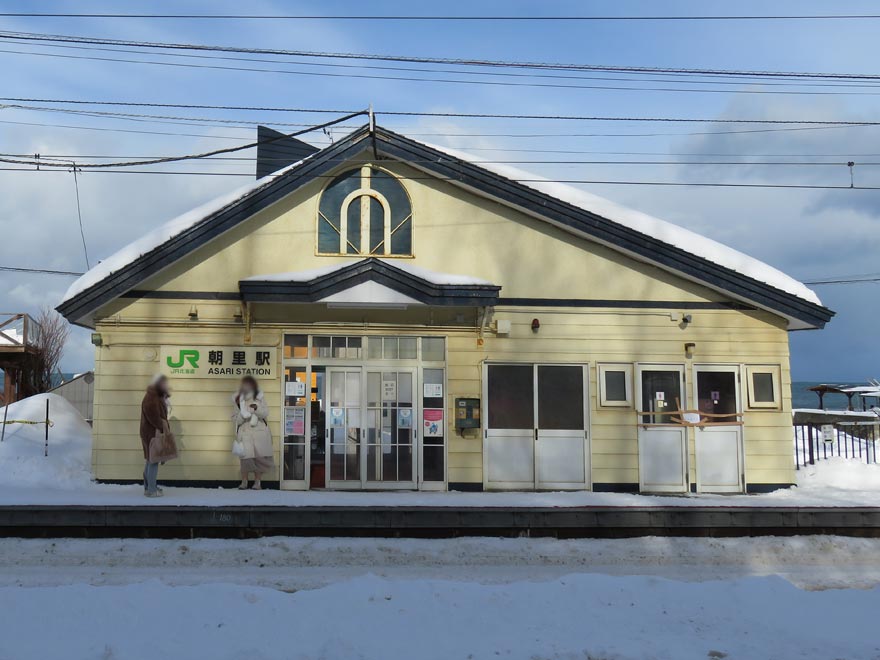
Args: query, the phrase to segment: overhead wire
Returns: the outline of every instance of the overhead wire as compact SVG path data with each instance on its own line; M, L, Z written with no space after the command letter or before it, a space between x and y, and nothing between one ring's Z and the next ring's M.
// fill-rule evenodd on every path
M451 79L447 78L385 75L362 73L336 73L324 71L310 71L222 65L199 64L163 61L49 53L8 49L0 49L0 53L67 59L185 68L258 73L266 73L303 76L394 81L467 85L561 89L646 92L721 94L819 95L844 96L878 96L880 92L860 91L832 91L761 89L718 89L675 87L658 87L587 84L573 84L488 80ZM730 84L722 81L714 84Z
M868 120L750 118L656 117L597 115L534 114L400 110L376 110L375 114L385 116L410 117L439 117L485 119L541 120L659 123L706 123L768 125L866 126L880 125L880 121ZM44 103L68 105L93 105L139 107L153 107L278 112L312 114L343 114L356 116L365 112L348 109L316 108L265 106L242 106L207 104L189 104L141 101L120 101L26 97L0 97L0 101L8 101L16 103ZM89 111L108 116L113 114L106 111ZM140 116L130 113L115 113L124 116ZM21 106L22 108L43 110L45 108ZM75 112L71 109L57 109L63 111Z
M782 14L764 15L756 14L734 15L543 15L418 15L396 14L389 15L373 14L358 15L354 14L336 15L292 14L160 14L126 13L1 12L0 17L114 19L234 20L299 20L394 21L451 21L462 22L509 21L516 22L599 21L752 21L769 20L773 21L794 20L867 20L880 18L880 14Z
M368 70L463 74L471 76L538 79L640 82L685 82L690 85L736 85L743 86L851 88L874 89L878 87L878 82L867 81L856 83L832 81L816 82L796 80L778 81L746 76L694 75L685 76L672 74L672 78L658 77L665 74L644 73L648 78L636 78L625 72L621 75L576 75L572 73L548 73L544 71L521 72L495 69L491 71L474 70L467 68L453 68L389 66L360 63L355 64L244 57L234 57L230 55L209 55L177 52L168 53L157 50L143 50L102 46L86 46L67 43L45 43L28 41L4 36L0 32L0 40L9 43L62 49L156 55L179 58L281 64L324 68Z
M819 79L838 80L880 80L880 74L844 72L767 71L758 70L698 68L539 62L469 58L434 57L390 54L335 52L185 43L141 41L77 35L66 35L10 31L0 31L0 36L25 41L121 46L137 48L171 50L184 50L252 54L276 55L318 59L343 59L449 65L465 67L530 69L543 70L637 73L650 75L717 76L729 77Z

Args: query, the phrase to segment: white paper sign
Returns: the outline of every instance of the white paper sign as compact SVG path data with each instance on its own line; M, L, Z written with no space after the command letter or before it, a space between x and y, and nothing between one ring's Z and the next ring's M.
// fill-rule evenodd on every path
M834 426L831 424L823 424L821 427L822 438L824 443L832 443L834 440Z
M425 383L423 387L424 393L424 398L438 398L443 396L443 387L442 383Z
M382 381L382 401L397 401L397 384L395 380L391 380L389 381Z
M287 381L285 385L285 392L286 396L299 397L305 396L305 383L301 381Z

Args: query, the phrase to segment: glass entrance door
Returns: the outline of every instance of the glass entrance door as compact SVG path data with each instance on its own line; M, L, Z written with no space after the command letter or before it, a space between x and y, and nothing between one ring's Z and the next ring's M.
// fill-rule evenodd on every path
M341 488L359 486L362 480L361 469L361 449L364 433L362 425L362 391L361 368L327 368L328 390L328 406L325 417L328 464L329 469L328 486Z
M375 368L366 370L366 414L365 418L366 436L365 454L366 472L365 478L367 487L391 487L414 488L416 479L415 460L416 456L415 447L416 420L415 407L415 387L416 373L414 369Z
M416 369L339 367L327 369L328 393L329 403L325 419L329 475L328 488L416 488L416 422L418 418L415 405Z

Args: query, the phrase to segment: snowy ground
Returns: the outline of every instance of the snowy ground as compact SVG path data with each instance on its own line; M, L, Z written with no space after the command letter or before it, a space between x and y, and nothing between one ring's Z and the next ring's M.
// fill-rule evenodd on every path
M218 660L467 660L591 660L737 658L879 660L876 620L880 605L880 540L812 536L756 539L642 538L618 540L495 539L483 538L433 540L272 538L255 540L154 540L0 539L0 660L137 660L211 658ZM423 493L308 493L170 489L161 501L144 500L140 486L97 485L89 479L89 427L61 400L48 394L55 426L50 432L49 458L44 457L42 427L14 424L0 447L0 504L189 504L509 506L656 505L877 505L880 501L880 467L830 460L803 472L800 488L762 497L653 497L584 493L505 494ZM45 411L45 397L36 397L10 407L11 419L38 419Z
M758 496L732 496L698 495L671 497L586 492L512 493L320 492L240 491L234 489L166 488L164 498L147 499L142 496L142 486L97 484L90 480L91 430L70 404L56 395L46 393L9 406L9 419L39 420L45 417L45 400L50 399L50 416L55 424L49 431L49 457L44 457L44 426L9 424L5 440L0 446L0 505L40 504L45 505L219 506L252 505L275 506L428 506L473 507L541 506L552 507L620 506L880 506L880 465L868 465L855 460L832 458L798 471L798 487Z
M134 540L0 540L0 599L7 604L0 620L0 658L22 660L53 658L140 660L189 658L244 659L483 659L562 660L664 658L679 660L714 658L877 659L880 649L875 622L880 603L878 540L824 537L803 538L578 540L492 539L439 540L300 539L156 541Z

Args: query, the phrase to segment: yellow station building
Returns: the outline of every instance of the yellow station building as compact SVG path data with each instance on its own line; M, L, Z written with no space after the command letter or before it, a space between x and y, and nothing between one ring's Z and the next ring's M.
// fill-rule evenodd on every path
M788 331L821 328L833 315L808 288L769 266L694 233L570 187L421 143L379 127L365 126L325 149L269 137L278 148L297 144L305 158L159 228L101 263L75 283L58 309L72 322L92 328L96 345L93 468L97 480L138 481L143 468L138 426L142 394L153 373L167 373L173 388L172 424L181 449L180 459L162 468L163 479L199 485L238 481L238 463L230 451L233 434L231 397L242 374L256 375L269 404L282 489L603 490L658 492L759 492L794 483Z

